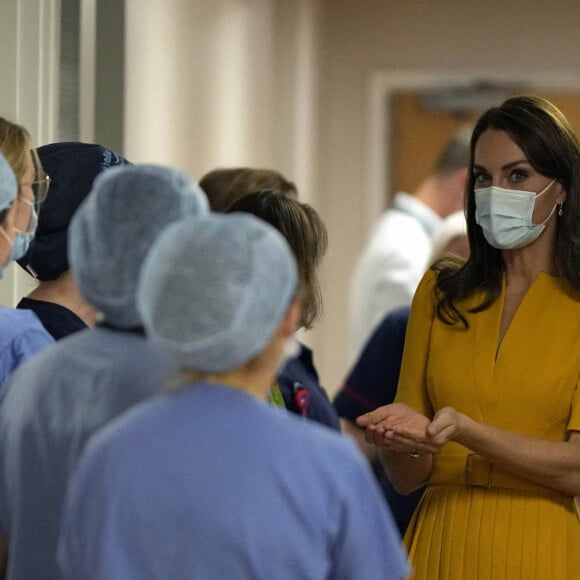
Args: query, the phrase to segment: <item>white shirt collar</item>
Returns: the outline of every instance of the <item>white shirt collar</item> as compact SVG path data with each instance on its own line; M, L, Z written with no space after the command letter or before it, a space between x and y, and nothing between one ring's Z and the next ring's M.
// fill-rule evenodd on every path
M397 192L393 199L392 208L412 216L418 220L429 236L433 236L435 231L442 221L442 218L434 211L422 202L410 194L403 192Z

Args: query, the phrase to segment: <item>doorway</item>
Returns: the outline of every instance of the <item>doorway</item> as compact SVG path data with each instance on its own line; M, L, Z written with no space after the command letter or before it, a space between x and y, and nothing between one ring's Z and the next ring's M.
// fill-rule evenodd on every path
M391 116L392 129L389 143L387 147L385 163L390 165L391 182L384 192L385 206L395 191L413 192L425 177L429 175L442 148L457 132L463 129L470 130L482 113L490 107L498 105L509 96L523 93L540 95L552 101L567 117L577 135L580 135L580 93L552 91L539 91L518 86L513 88L501 87L484 89L484 97L478 96L476 90L470 88L465 91L453 88L440 90L402 91L394 93L390 100L390 110L386 113Z
M367 137L368 160L366 189L367 194L363 200L366 227L370 228L385 208L396 186L411 187L413 182L396 184L392 171L393 162L391 158L393 151L399 147L394 145L393 133L395 129L391 109L391 102L400 94L421 94L427 91L456 87L491 86L507 86L518 92L525 90L539 94L553 101L567 116L576 132L580 135L580 78L575 70L554 70L539 76L536 71L485 70L453 71L432 69L426 70L377 72L370 79L368 98ZM438 138L441 142L453 134L457 125L453 124L444 135ZM425 164L434 158L435 152L425 157ZM418 143L422 139L419 134L410 143ZM485 102L478 112L492 105Z

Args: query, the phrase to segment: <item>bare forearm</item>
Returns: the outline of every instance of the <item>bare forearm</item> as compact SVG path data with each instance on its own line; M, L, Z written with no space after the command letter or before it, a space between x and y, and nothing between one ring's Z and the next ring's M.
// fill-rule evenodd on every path
M502 467L516 474L571 496L580 495L580 436L575 432L568 441L549 441L515 433L479 423L463 415L459 432L455 440L474 452L487 458Z
M432 454L427 452L421 452L420 457L413 457L407 452L396 452L381 448L379 452L380 460L391 483L397 492L404 495L410 494L415 490L422 486L428 481L432 467Z

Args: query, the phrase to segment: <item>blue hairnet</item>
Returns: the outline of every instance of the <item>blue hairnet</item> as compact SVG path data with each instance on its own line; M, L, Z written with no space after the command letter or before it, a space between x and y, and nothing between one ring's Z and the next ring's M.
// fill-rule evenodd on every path
M69 229L69 259L72 275L83 297L103 314L105 321L122 328L138 327L142 325L136 305L135 294L139 273L146 255L152 243L166 225L185 216L196 216L208 213L208 204L206 196L189 175L175 169L153 165L136 165L111 168L96 177L92 190L73 217Z
M292 252L281 234L264 221L247 214L212 215L196 220L186 219L171 225L159 236L143 266L138 289L138 304L147 335L183 368L210 373L223 373L247 363L265 347L287 310L295 294L297 282L297 268Z
M18 186L15 175L11 167L3 155L0 152L0 211L4 211L10 207L18 191Z

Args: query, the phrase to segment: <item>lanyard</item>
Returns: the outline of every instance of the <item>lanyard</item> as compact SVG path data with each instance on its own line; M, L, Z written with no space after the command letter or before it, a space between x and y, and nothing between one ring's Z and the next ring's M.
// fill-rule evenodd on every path
M295 382L293 385L294 401L299 410L302 417L306 418L310 400L310 393L304 388L300 382ZM278 385L274 384L271 388L268 395L268 402L274 406L285 408L286 406Z
M268 395L268 399L269 403L276 407L281 407L285 408L285 403L280 390L277 384L273 384L271 388Z

